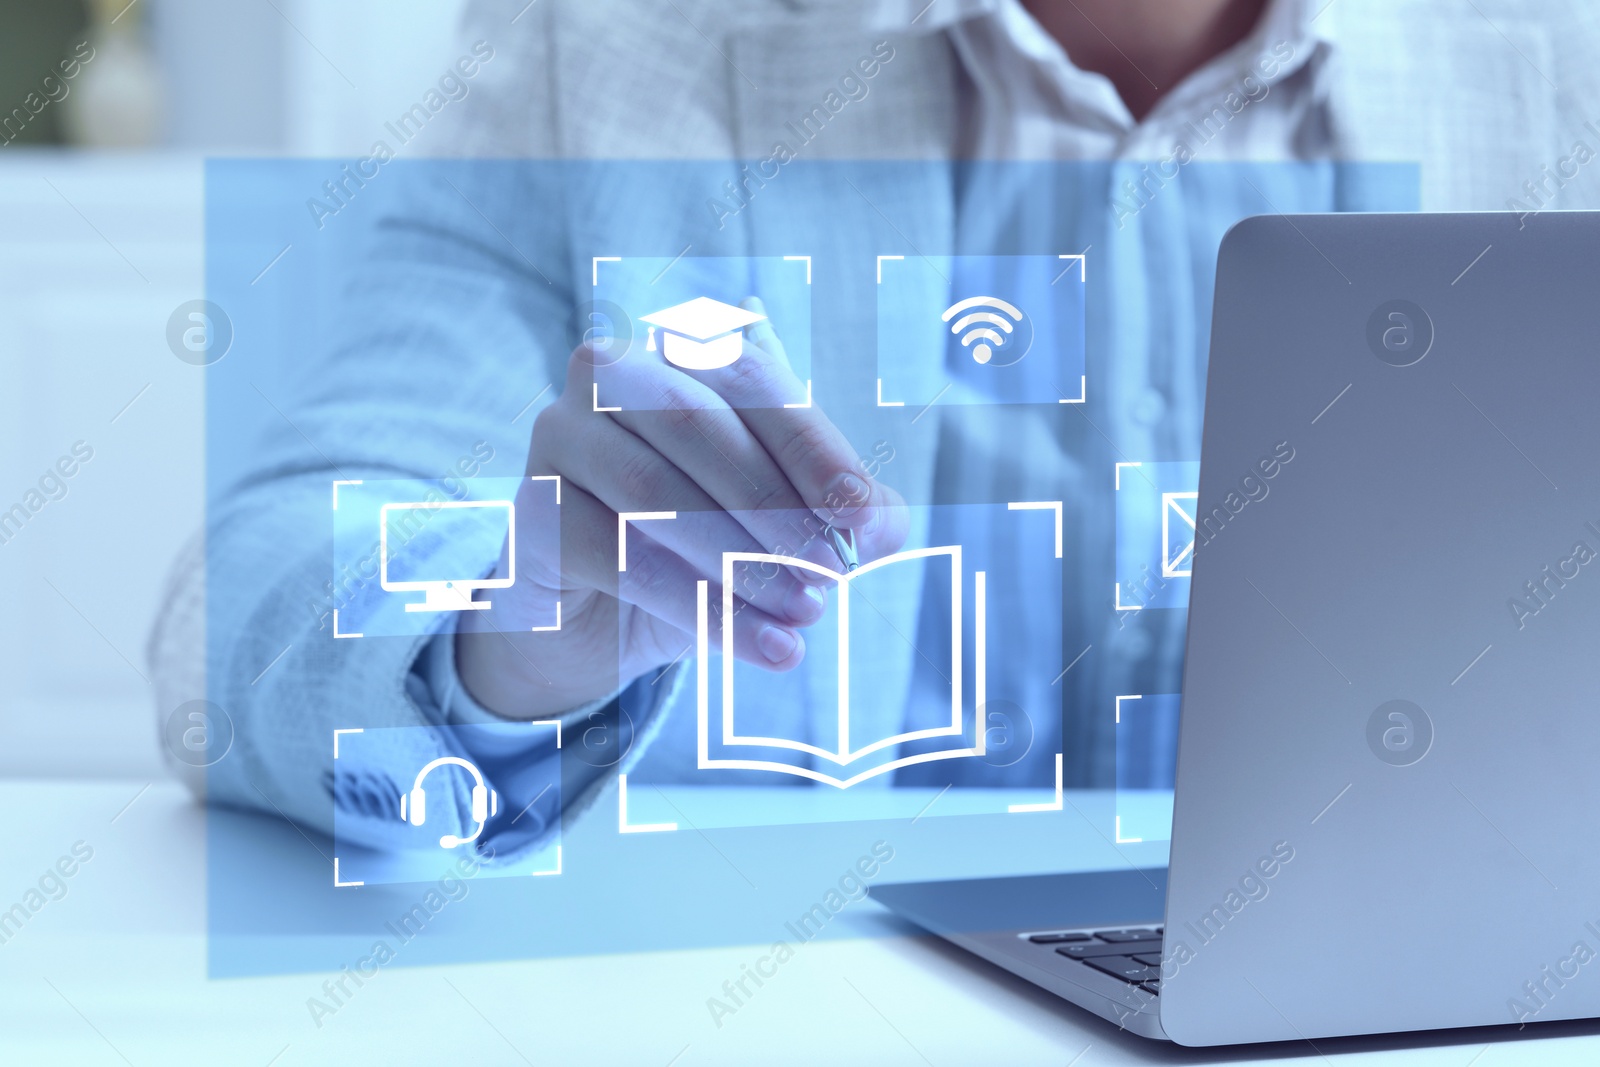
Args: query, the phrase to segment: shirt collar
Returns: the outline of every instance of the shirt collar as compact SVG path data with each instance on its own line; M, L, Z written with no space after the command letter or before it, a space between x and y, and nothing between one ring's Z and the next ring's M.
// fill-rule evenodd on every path
M1021 0L875 0L868 20L873 29L882 32L911 35L929 34L946 30L968 19L995 14L1005 4L1018 4ZM1324 27L1317 26L1318 17L1328 0L1269 0L1266 11L1256 27L1240 46L1259 51L1277 41L1287 41L1308 57L1317 50L1309 47L1302 50L1299 44L1332 43Z
M1328 0L1270 0L1259 22L1244 39L1168 92L1157 111L1188 107L1196 96L1204 100L1248 74L1272 85L1305 70L1318 97L1322 96L1323 74L1333 43L1325 25L1319 25L1318 17ZM1107 95L1100 103L1131 126L1132 120L1108 82L1075 66L1057 41L1042 29L1020 0L875 0L868 17L876 32L917 36L946 33L959 42L977 19L991 19L1022 54L1061 68L1065 77L1083 93L1086 104Z

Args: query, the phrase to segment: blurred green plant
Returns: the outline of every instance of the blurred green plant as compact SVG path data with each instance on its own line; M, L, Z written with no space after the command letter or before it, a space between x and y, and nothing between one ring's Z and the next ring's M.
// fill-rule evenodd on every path
M0 0L0 112L9 113L13 107L22 106L29 93L39 93L43 78L60 73L59 63L70 56L74 47L85 40L89 33L89 14L84 0ZM60 108L46 107L10 139L14 144L59 144L65 141Z

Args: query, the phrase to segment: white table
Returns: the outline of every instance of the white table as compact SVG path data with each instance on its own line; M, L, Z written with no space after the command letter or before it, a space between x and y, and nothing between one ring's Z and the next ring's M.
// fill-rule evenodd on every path
M9 1064L207 1064L620 1063L686 1067L705 1063L1044 1064L1320 1062L1306 1045L1230 1050L1185 1050L1136 1039L942 943L899 933L869 901L840 915L879 935L803 946L743 1007L716 1027L705 1002L766 946L437 967L384 967L318 1027L306 1006L327 974L208 981L206 977L204 815L173 782L99 781L0 781L6 848L0 863L0 909L7 908L80 839L94 855L0 950L5 1012L0 1028L0 1061ZM1600 1025L1556 1029L1479 1031L1399 1040L1318 1042L1326 1058L1456 1067L1600 1061Z

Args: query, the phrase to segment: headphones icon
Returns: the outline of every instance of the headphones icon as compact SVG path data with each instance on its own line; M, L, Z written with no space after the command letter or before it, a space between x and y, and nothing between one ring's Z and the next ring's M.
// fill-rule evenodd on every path
M426 797L422 782L429 772L438 767L449 764L463 767L476 780L471 792L471 818L478 824L471 834L463 837L447 833L439 838L440 847L449 849L475 840L481 835L488 817L498 812L498 794L487 788L484 777L476 766L467 760L454 756L444 756L432 760L420 770L409 793L409 816L407 794L401 796L400 811L402 819L417 827L424 825L426 814Z

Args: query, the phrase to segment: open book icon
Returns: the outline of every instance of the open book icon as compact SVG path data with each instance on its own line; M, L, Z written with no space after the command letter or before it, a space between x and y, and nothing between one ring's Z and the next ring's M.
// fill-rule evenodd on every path
M767 770L807 778L843 789L902 766L984 754L984 731L976 728L977 713L966 715L963 685L963 577L960 545L911 550L883 557L845 574L790 556L755 553L724 553L723 560L721 618L730 620L734 614L735 568L740 565L775 565L808 570L836 582L838 643L837 656L837 708L815 708L816 716L836 715L836 743L830 748L794 738L740 735L736 723L735 661L731 625L722 627L720 750L732 750L733 755L712 756L709 582L698 582L697 641L698 766L704 768ZM852 586L865 576L895 565L923 568L942 557L949 561L950 630L948 663L937 666L940 689L948 681L950 709L948 723L863 737L859 717L853 723L851 711L851 670ZM973 709L982 708L986 693L985 572L973 574L974 650ZM868 664L859 668L870 672L876 665Z

